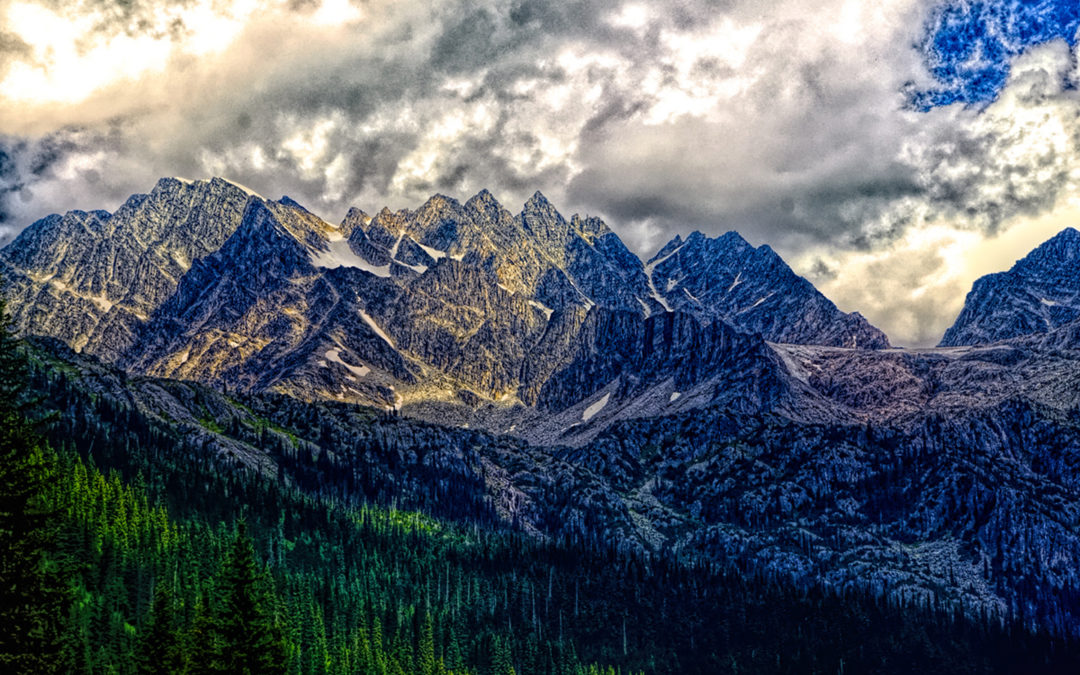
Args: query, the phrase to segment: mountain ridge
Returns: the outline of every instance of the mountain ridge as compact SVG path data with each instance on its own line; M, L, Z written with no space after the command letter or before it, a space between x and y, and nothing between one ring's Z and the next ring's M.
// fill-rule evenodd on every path
M894 601L932 603L944 598L974 615L1010 616L1080 634L1076 603L1080 485L1074 471L1080 446L1080 322L984 345L915 350L854 348L860 316L844 315L786 267L770 247L753 247L738 235L676 237L644 264L597 218L563 218L541 194L516 216L484 192L464 203L437 195L415 210L350 211L333 225L284 198L274 202L227 184L165 182L118 215L82 212L46 218L16 249L0 251L0 267L18 291L13 306L24 333L54 332L64 360L90 373L82 387L108 387L110 396L176 421L167 392L197 391L182 418L213 447L258 471L272 471L251 410L233 405L229 396L249 397L281 428L308 419L309 437L288 461L320 457L326 477L347 476L359 463L407 480L444 475L459 451L475 458L466 471L495 502L498 516L538 536L579 536L623 549L680 551L715 561L736 560L773 578L863 589ZM221 242L208 253L185 258L174 248L148 250L147 239L166 241L170 212L187 234L204 227ZM348 422L358 416L402 423L389 435L361 442ZM1072 246L1067 235L1032 259L1034 267L1070 270L1053 252ZM141 277L94 264L100 254L107 261L148 260ZM830 334L835 344L797 344L769 338ZM87 335L64 322L89 308ZM103 243L102 232L135 228ZM173 280L143 289L141 278ZM292 446L278 433L269 448ZM138 214L149 214L141 241Z
M164 178L148 194L131 196L114 214L77 212L41 219L0 252L0 266L11 290L14 324L24 333L49 335L136 372L189 379L242 389L283 391L305 399L326 398L400 409L463 406L476 418L478 406L490 408L501 418L532 418L535 405L552 412L571 409L609 381L592 383L588 391L549 384L584 365L576 351L599 313L624 312L624 319L604 324L621 331L610 343L639 344L652 318L673 310L693 318L679 321L682 345L665 344L682 355L669 367L696 373L699 380L729 376L703 371L702 362L737 363L738 359L699 358L694 346L710 342L714 324L773 341L788 339L861 347L887 347L887 338L856 315L845 315L766 247L756 249L728 235L712 241L699 233L673 240L681 252L660 270L684 278L705 269L705 278L690 289L728 281L706 262L717 246L733 246L730 267L739 267L740 293L772 293L786 299L763 308L776 315L769 323L732 301L682 302L674 296L688 288L656 290L657 256L647 265L600 219L576 214L568 219L538 190L515 216L485 189L463 202L436 193L416 209L380 210L373 216L353 207L335 226L286 196L274 202L224 179L189 181ZM640 375L605 366L600 371L623 378L615 390L619 396L643 395L642 385L628 384ZM145 273L125 276L99 266L98 250L123 267L145 266ZM755 348L762 372L776 367L768 350ZM642 354L625 363L645 364Z

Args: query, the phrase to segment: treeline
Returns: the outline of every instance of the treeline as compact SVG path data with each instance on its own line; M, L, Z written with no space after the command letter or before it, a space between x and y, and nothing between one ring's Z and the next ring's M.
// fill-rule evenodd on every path
M1080 655L1075 645L986 619L974 622L941 608L905 608L861 594L794 588L748 570L682 562L666 555L649 555L605 546L540 540L496 524L472 485L464 487L469 503L456 521L392 507L394 474L353 472L350 494L310 488L331 466L322 454L292 451L289 462L307 465L303 481L284 471L254 472L172 424L148 417L111 384L88 380L39 352L30 378L35 417L57 411L45 428L56 457L46 449L23 451L41 498L27 509L53 525L40 527L39 593L29 596L40 622L37 634L62 671L100 673L190 672L389 673L632 673L1073 672ZM19 477L0 466L0 488L5 495L19 487ZM28 644L8 641L0 646L11 655ZM289 433L258 431L277 444ZM453 500L453 491L441 484L441 500ZM343 454L355 458L365 450L356 445Z

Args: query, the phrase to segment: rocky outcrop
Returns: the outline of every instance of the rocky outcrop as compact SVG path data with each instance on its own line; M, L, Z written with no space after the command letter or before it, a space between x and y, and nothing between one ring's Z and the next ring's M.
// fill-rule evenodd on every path
M542 386L537 403L540 409L558 411L589 397L613 381L620 382L614 393L616 399L627 399L663 381L669 381L677 389L686 389L708 379L720 378L727 386L718 386L713 402L749 412L761 412L779 401L783 385L779 362L760 337L739 333L722 322L701 325L692 315L679 312L654 315L643 319L637 313L597 309L590 312L582 327L572 360L566 367L553 374Z

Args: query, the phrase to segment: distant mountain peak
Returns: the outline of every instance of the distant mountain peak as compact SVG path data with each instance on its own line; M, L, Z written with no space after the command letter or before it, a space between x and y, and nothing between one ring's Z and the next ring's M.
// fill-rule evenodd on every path
M248 187L237 182L221 177L214 176L208 179L192 179L180 177L163 177L157 181L151 193L172 192L186 189L209 190L219 190L225 188L235 189L247 195L265 199L262 195ZM132 195L133 198L141 195Z
M348 211L341 224L349 223L355 226L356 224L365 225L371 221L372 217L358 207L351 207Z
M541 191L537 190L533 194L525 203L525 209L527 210L555 208L550 201Z
M229 179L221 177L215 177L208 181L212 184L219 184L223 183L236 188L248 194L248 195L265 199L263 196L254 190L244 185Z
M170 188L181 186L189 186L197 182L190 179L178 177L163 177L159 179L155 185L155 189Z
M733 246L741 248L755 248L738 232L734 230L730 230L716 238L720 241L729 246ZM770 251L773 250L767 246L755 247L759 249L764 248ZM695 232L704 238L705 235Z
M943 336L940 346L956 346L986 344L1027 335L1049 332L1067 323L1080 319L1080 231L1069 226L1034 249L1007 271L987 275L975 281L956 320Z
M1067 227L1045 242L1034 249L1026 256L1017 262L1013 269L1036 269L1049 267L1054 268L1068 267L1071 272L1075 262L1080 256L1080 231L1071 227Z
M1049 240L1048 243L1058 240L1071 242L1075 245L1080 245L1080 231L1069 225Z
M684 239L676 237L651 258L646 268L657 298L670 311L684 311L715 320L725 321L744 332L761 334L769 341L864 348L884 348L889 346L888 338L859 314L845 314L808 282L797 274L768 246L754 247L734 230L713 238L695 230Z
M428 198L422 206L417 210L418 212L431 211L444 211L448 209L456 210L460 208L460 203L452 197L440 193L436 193Z
M278 201L280 204L300 209L306 212L311 213L308 209L301 204L290 197L286 195L281 197Z

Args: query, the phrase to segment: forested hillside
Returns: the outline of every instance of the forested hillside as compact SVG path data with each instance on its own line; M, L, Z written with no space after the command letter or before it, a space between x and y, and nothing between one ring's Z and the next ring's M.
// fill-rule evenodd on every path
M358 441L333 458L317 450L333 442L333 431L300 403L272 397L232 399L189 384L161 382L192 410L173 409L174 420L148 414L133 395L135 382L117 390L120 373L77 367L37 342L21 349L30 374L6 380L30 385L5 401L5 424L26 432L12 435L3 471L4 494L37 485L30 501L46 515L25 556L43 555L41 591L24 603L41 617L61 605L60 620L40 624L43 661L23 670L84 672L513 673L644 672L650 673L785 672L1069 672L1078 655L1075 644L988 619L974 620L937 606L900 606L855 592L801 588L730 566L630 548L619 550L588 539L524 531L466 472L441 474L421 461L390 461L418 449L387 447L407 433L431 443L493 444L497 441L467 432L464 440L437 428L355 410ZM33 456L34 435L18 418L24 413L37 420L49 443ZM273 405L293 416L289 427L258 412ZM223 400L233 401L233 423L209 409ZM4 644L12 659L27 644ZM4 361L9 375L21 367L18 360ZM180 420L195 410L196 428ZM402 433L387 436L385 427L404 426ZM10 522L31 522L19 514L4 516Z

